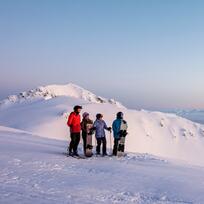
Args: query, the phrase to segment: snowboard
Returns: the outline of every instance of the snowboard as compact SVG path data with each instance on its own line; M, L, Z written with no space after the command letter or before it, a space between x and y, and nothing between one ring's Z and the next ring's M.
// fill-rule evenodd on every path
M120 140L118 141L117 156L120 157L125 156L125 140L127 133L127 129L128 127L126 121L123 120L121 123L120 132Z
M87 124L87 128L86 126L87 131L86 144L85 155L86 157L90 157L93 155L92 148L93 150L92 139L93 131L92 133L91 129L93 126L93 124Z

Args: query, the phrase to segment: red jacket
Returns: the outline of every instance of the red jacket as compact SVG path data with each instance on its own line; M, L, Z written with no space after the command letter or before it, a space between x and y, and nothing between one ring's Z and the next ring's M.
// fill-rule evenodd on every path
M67 123L67 124L70 128L70 132L73 133L79 133L81 130L81 126L80 121L81 123L81 118L79 114L77 114L74 112L72 112L69 116Z

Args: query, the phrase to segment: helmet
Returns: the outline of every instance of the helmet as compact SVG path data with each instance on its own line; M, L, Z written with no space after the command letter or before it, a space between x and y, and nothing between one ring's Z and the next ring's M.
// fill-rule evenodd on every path
M97 115L96 113L96 118L99 119L103 117L104 116L100 113L98 113Z
M75 113L78 109L82 109L82 106L76 105L75 107L74 105L74 109Z
M117 116L118 119L123 119L123 115L125 115L121 112L118 112L116 116Z

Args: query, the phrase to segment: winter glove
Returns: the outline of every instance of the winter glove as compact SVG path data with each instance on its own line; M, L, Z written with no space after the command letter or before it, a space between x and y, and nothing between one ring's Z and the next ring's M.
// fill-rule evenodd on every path
M127 133L126 129L123 133L123 136L126 137L128 133Z
M107 130L111 132L112 128L110 127L109 126Z
M94 130L92 129L91 128L88 134L89 135L93 135L94 134Z
M119 132L119 136L122 137L126 137L127 133L127 131L125 130L120 130Z

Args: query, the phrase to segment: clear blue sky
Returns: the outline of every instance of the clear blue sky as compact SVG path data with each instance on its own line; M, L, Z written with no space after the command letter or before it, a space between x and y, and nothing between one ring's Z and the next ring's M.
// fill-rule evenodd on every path
M0 98L19 91L29 89L40 85L53 84L61 84L72 82L82 86L100 95L115 98L130 107L154 109L167 108L204 108L204 1L190 0L83 0L24 0L0 0Z

